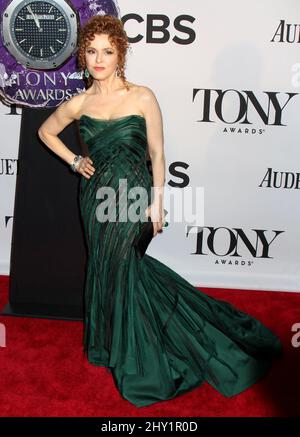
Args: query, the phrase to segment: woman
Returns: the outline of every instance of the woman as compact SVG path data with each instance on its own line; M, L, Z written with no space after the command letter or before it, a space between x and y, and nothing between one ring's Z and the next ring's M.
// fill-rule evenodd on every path
M135 202L124 202L121 181L126 183L126 190L140 186L148 196L144 213L152 219L155 237L162 229L164 220L163 203L163 189L165 173L162 120L160 108L154 94L149 88L127 82L124 70L128 41L121 21L113 16L93 16L81 31L78 52L79 65L84 69L87 80L86 91L61 104L39 129L39 135L46 145L82 175L80 190L80 205L88 248L88 261L85 291L84 347L90 364L109 367L122 396L138 407L173 398L207 381L225 396L232 396L246 389L263 376L270 367L272 359L281 354L281 344L278 338L260 322L223 301L214 299L197 290L183 278L164 264L146 254L139 260L132 244L141 231L138 221L120 219ZM88 147L89 157L75 156L56 136L73 120L79 120L80 134ZM152 163L153 181L146 167L147 149ZM107 202L104 194L118 193ZM108 208L110 215L103 214ZM99 193L104 188L108 191Z

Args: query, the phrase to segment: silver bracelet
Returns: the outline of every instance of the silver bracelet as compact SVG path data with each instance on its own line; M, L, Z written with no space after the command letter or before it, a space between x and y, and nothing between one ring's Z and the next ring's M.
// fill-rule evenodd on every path
M77 172L77 169L80 163L80 161L84 158L80 155L76 155L74 158L73 162L70 165L71 168L73 172Z

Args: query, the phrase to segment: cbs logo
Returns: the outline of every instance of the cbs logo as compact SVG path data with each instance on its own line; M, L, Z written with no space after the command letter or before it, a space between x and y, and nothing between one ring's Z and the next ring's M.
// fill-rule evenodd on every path
M195 30L190 26L195 22L195 17L185 14L177 16L171 25L171 19L167 15L161 14L148 14L145 19L139 15L134 13L130 13L123 16L122 19L124 26L129 23L134 21L142 25L137 27L141 29L141 33L134 35L132 30L125 29L130 43L137 43L145 37L147 43L166 44L171 38L176 44L186 45L191 44L195 41L196 35ZM145 36L141 34L145 32Z

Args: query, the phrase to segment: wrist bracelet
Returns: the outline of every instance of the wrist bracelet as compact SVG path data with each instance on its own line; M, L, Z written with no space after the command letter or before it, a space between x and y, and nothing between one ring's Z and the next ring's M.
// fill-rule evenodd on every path
M71 168L73 172L77 172L77 169L80 163L80 161L84 158L80 155L76 155L74 158L73 162L70 165Z

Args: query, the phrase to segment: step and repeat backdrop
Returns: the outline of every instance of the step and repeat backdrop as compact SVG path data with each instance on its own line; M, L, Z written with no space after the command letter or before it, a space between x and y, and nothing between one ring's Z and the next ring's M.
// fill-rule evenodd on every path
M164 125L164 139L166 162L165 207L169 212L169 225L150 245L148 253L162 261L197 286L266 290L300 291L300 204L299 199L300 177L300 124L299 120L300 108L300 4L298 0L255 0L251 2L205 0L163 1L118 0L118 5L131 45L127 60L127 80L153 89L161 108ZM22 105L2 103L0 108L0 274L9 274L15 188L18 169L18 147ZM189 192L190 198L184 209L188 210L188 205L196 207L196 220L194 224L186 220L176 221L172 214L180 202L180 195ZM61 99L68 99L71 93L63 92ZM3 71L0 67L0 79L3 80ZM173 194L179 195L174 203Z

